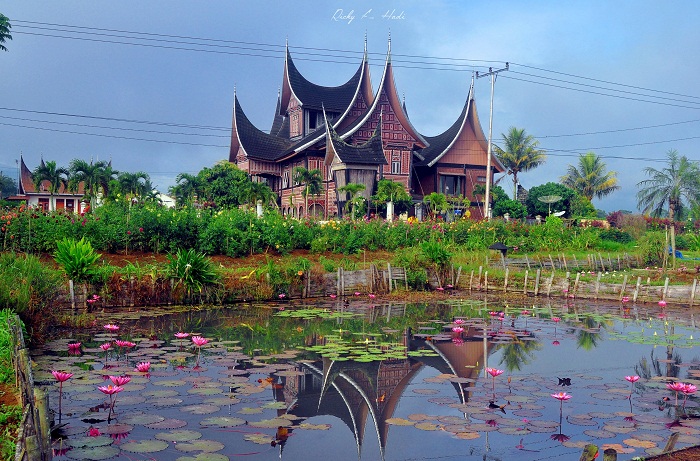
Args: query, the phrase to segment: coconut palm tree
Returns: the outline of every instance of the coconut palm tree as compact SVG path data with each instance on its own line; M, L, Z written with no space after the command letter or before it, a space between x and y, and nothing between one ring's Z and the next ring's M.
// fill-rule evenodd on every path
M599 156L593 152L579 155L579 160L578 167L573 165L568 166L567 174L559 179L562 184L576 191L590 201L595 197L602 198L621 188L617 183L617 173L613 171L606 172L605 164Z
M428 206L430 213L433 218L439 213L443 213L449 210L449 205L445 195L437 192L432 192L424 197L423 202Z
M142 171L140 171L133 173L126 172L119 174L117 179L122 191L129 199L139 198L143 196L148 192L147 188L150 187L150 179L148 174Z
M507 174L513 174L514 194L513 199L516 199L518 180L518 174L534 168L545 162L546 158L544 150L538 149L539 143L532 135L527 135L524 129L519 129L511 126L508 132L502 134L504 148L494 145L495 154L499 160L507 170Z
M263 182L257 182L249 181L245 186L244 197L251 207L254 207L259 199L264 205L272 204L277 205L276 200L276 195L267 183Z
M195 197L201 195L202 184L198 176L186 173L179 173L176 178L177 185L170 188L169 192L175 196L178 206L191 205Z
M349 206L351 210L351 219L355 220L356 216L355 213L356 207L359 201L359 197L356 195L358 194L366 189L366 187L364 184L354 183L351 182L337 189L338 192L344 192L349 194L349 199L347 200L345 205L346 211Z
M78 191L80 183L82 183L84 194L90 204L90 210L94 209L97 196L102 192L103 194L102 186L105 182L105 171L109 164L105 161L91 162L89 163L81 159L74 159L69 163L70 179L68 185L69 189L74 192Z
M12 40L12 36L10 34L11 25L9 21L9 18L0 13L0 51L9 51L3 44L8 40Z
M403 184L387 179L379 179L377 186L377 193L371 198L376 202L387 202L387 220L391 221L393 219L394 207L395 202L399 201L410 205L411 197L406 190Z
M61 186L67 187L69 175L69 170L63 167L57 167L56 161L51 161L45 162L42 160L41 164L35 168L32 174L34 185L37 191L40 191L43 181L48 181L48 190L50 194L50 211L55 210L55 199L54 195L59 192Z
M303 167L294 167L294 180L296 183L303 184L304 188L302 192L305 202L305 214L308 218L308 196L310 195L314 196L320 194L322 190L322 180L321 171L318 169L309 170Z
M680 156L676 150L671 150L667 153L668 161L668 167L659 170L649 167L644 168L644 173L650 178L639 182L637 185L640 189L637 193L638 208L645 213L650 213L655 216L661 216L667 203L669 219L673 220L678 213L688 205L700 202L700 167L697 162L691 161L685 156Z

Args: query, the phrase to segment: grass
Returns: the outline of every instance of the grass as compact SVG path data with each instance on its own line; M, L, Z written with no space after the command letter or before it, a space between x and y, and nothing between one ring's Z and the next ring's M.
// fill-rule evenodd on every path
M22 415L22 408L18 405L4 405L0 404L0 459L8 461L14 459L16 441L18 428ZM13 381L14 375L11 359L13 351L13 347L8 325L8 319L15 314L8 309L0 310L0 382L10 391L14 390L12 386L6 385Z

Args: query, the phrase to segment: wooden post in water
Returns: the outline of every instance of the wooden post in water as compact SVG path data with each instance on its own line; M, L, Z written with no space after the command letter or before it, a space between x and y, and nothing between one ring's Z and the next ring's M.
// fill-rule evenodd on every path
M525 273L523 290L523 294L526 295L527 295L527 287L529 270L526 270Z
M38 421L37 422L39 435L38 440L40 441L42 454L42 459L50 459L51 447L50 422L49 413L49 401L48 394L43 390L39 388L34 388L34 395Z
M565 253L562 253L562 257L564 265L564 269L567 271L568 271L568 267L566 259L566 257Z
M572 254L574 262L575 267L578 272L579 265L575 254Z
M603 457L603 461L617 461L617 451L613 448L609 448L605 450L604 449Z
M454 286L455 288L458 287L462 268L461 264L458 268L457 274L455 279ZM406 271L403 273L406 274ZM405 276L406 278L406 275Z
M574 284L573 293L574 296L577 296L577 291L579 286L580 274L581 273L577 272L576 277Z
M690 300L689 303L690 307L692 307L694 303L695 294L697 285L697 279L694 279L692 285L690 296Z
M667 453L673 451L673 450L678 439L680 435L680 432L674 432L669 438L663 450L662 449L662 453Z
M552 271L552 272L548 282L547 291L547 297L550 297L552 287L553 283L553 278L554 280L555 272L553 268Z
M598 298L599 290L600 286L600 282L602 274L602 272L598 272L596 281L595 286L595 294L594 299L597 300Z
M593 444L587 444L584 448L582 453L578 461L593 461L597 458L598 454L598 447Z
M640 288L641 282L641 276L639 276L636 283L635 289L633 295L633 302L636 303L638 296Z
M508 281L509 272L509 268L506 268L505 271L504 283L503 290L505 292L507 291Z
M565 276L566 282L566 286L565 288L566 292L566 296L564 297L568 296L570 289L570 284L571 286L570 279L570 273L571 272L567 271Z
M553 255L549 254L548 255L552 269L553 271L555 268L555 267L552 256Z
M600 260L601 266L601 270L603 271L607 270L605 268L605 264L601 253L599 251L598 256Z
M541 272L541 269L537 269L536 274L535 286L534 293L535 296L538 296L539 292L539 284Z
M529 259L526 253L525 256L526 263L528 270L530 270L531 269Z
M481 278L483 267L481 266L479 266L478 274L477 285L480 289L481 282Z
M488 291L488 271L485 271L484 276L484 288L487 293Z
M618 266L618 270L621 270L621 263L620 256L618 253L617 258Z
M71 302L71 308L74 309L75 309L75 302L74 283L72 279L70 280L69 281L69 287Z
M391 293L393 289L392 284L393 280L391 268L390 263L387 263L387 267L388 281L389 292ZM439 279L438 282L439 283L440 283Z
M469 281L469 290L470 292L472 291L473 281L474 271L472 268Z
M668 292L669 279L667 276L665 279L664 286L662 294L662 300L665 300Z
M337 296L341 296L342 295L341 288L341 272L342 268L339 266L337 270L336 290L336 294Z
M622 285L619 298L619 301L622 301L626 288L628 279L628 275L626 273L624 276Z

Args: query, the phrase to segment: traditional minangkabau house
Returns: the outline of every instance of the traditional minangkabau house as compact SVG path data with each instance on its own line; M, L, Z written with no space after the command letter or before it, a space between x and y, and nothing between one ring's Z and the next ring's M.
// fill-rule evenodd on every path
M335 87L320 86L310 82L298 70L287 47L282 83L270 134L255 127L246 116L235 93L229 160L248 173L252 180L266 182L278 194L280 209L286 215L327 217L342 215L348 196L336 190L349 182L365 184L366 188L361 193L367 200L372 195L378 179L390 179L404 185L416 204L422 203L423 197L433 192L470 199L471 217L481 218L483 214L473 194L475 185L486 184L488 145L477 115L472 81L464 107L457 120L444 132L436 136L424 136L413 126L399 97L395 84L391 56L391 39L378 90L374 92L371 84L366 44L363 58L358 69L346 83ZM294 182L295 167L320 170L323 186L322 194L308 197L308 214L302 194L305 185ZM493 155L491 175L505 170Z
M38 207L42 209L46 212L52 209L59 210L65 209L67 211L79 213L83 213L88 206L88 202L84 200L84 192L82 183L78 184L78 190L74 192L68 190L66 184L62 184L56 193L52 195L49 191L50 186L49 181L42 181L37 188L34 182L32 172L26 165L21 155L20 158L20 172L19 191L17 195L7 198L13 201L25 201L27 206ZM54 204L50 204L53 198ZM41 163L45 164L42 158Z

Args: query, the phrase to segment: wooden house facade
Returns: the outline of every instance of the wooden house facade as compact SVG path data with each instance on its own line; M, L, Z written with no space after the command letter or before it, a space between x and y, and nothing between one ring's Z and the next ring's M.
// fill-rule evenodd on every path
M348 196L336 190L350 182L363 184L367 187L362 193L367 199L372 195L378 179L389 179L403 184L416 204L422 203L423 197L433 192L469 198L471 216L482 218L481 208L472 193L475 185L486 182L487 142L479 121L473 94L473 81L459 118L444 132L436 136L424 136L413 126L395 88L390 42L380 82L376 92L372 89L366 44L363 58L356 72L344 84L334 87L316 85L305 78L297 69L287 47L282 83L270 132L266 133L253 125L245 114L235 93L229 160L248 173L252 180L266 182L278 195L281 212L293 216L307 216L327 217L342 215ZM319 195L308 197L308 210L304 210L303 185L294 181L295 167L320 170L323 188ZM493 155L491 175L505 170Z
M20 156L20 173L19 190L17 195L9 197L9 200L18 201L24 201L28 206L41 208L45 212L52 210L64 210L77 213L83 213L89 204L84 199L83 183L78 184L78 190L74 192L69 190L65 184L61 184L57 192L52 195L49 191L49 181L43 181L37 186L34 182L32 172L26 165L22 156Z

